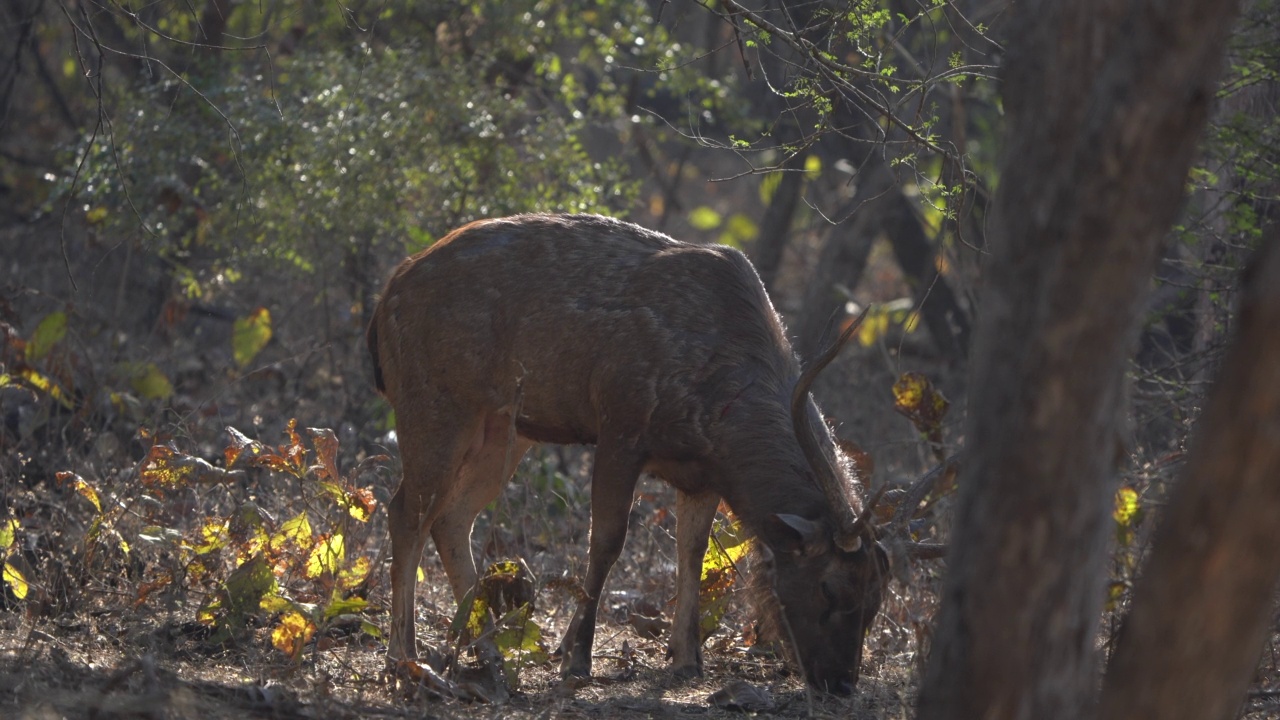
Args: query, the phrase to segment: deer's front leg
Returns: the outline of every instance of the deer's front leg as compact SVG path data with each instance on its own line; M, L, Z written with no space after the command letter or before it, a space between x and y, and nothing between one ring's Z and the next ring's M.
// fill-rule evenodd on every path
M674 673L680 677L694 677L702 674L702 666L699 599L703 559L708 546L709 535L720 497L710 492L694 495L678 492L676 505L677 519L677 585L675 618L671 628L668 648Z
M592 478L591 523L587 572L583 584L584 596L580 601L561 646L562 659L561 672L563 676L571 675L585 677L590 675L591 657L598 606L607 575L618 557L625 541L634 490L644 461L643 454L625 441L601 439L598 444Z

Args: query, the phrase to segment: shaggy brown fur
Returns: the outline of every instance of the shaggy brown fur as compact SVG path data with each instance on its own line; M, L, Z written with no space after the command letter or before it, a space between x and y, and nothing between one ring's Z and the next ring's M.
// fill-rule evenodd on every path
M676 671L687 675L701 671L696 610L699 572L715 507L721 497L775 556L772 586L807 679L819 688L848 693L856 681L863 634L875 613L883 587L882 556L871 537L852 553L837 549L832 539L849 507L835 507L816 481L821 470L847 486L852 482L815 404L806 398L802 406L825 468L814 468L801 448L790 407L800 368L776 313L746 256L728 247L690 245L631 224L596 216L530 215L471 223L400 265L387 284L367 336L379 386L396 409L405 477L391 504L393 619L389 653L396 658L414 655L413 592L415 571L428 534L435 540L456 597L461 598L477 580L469 536L475 515L498 494L521 456L535 442L596 444L590 547L585 593L563 645L565 673L589 674L596 611L605 578L623 544L635 482L642 472L651 472L677 488L678 593L670 646Z

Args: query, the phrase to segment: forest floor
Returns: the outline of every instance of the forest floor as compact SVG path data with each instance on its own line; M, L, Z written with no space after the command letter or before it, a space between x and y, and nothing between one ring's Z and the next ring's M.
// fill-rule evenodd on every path
M564 684L552 659L524 664L509 694L487 684L486 700L447 698L387 671L384 658L388 603L385 506L399 478L386 410L370 386L358 317L317 308L314 290L260 278L229 286L207 277L198 300L182 293L167 265L149 264L116 246L73 234L65 259L55 225L0 227L0 280L0 375L27 368L67 390L61 398L22 383L0 387L0 534L15 520L14 540L0 554L30 584L21 598L10 581L0 592L0 718L44 718L737 717L747 713L784 717L910 718L943 570L942 561L920 562L891 584L881 613L868 633L857 693L848 699L807 692L790 663L755 646L754 624L740 578L732 582L727 611L704 647L705 675L681 681L667 671L664 637L633 617L670 617L674 583L673 491L655 480L641 482L624 554L610 576L597 633L592 679ZM518 557L533 571L540 649L554 649L573 609L572 584L586 565L589 449L536 450L521 466L503 497L479 517L475 544L485 562ZM924 370L957 402L946 438L956 444L963 390L960 378L913 350L918 339L848 350L820 379L816 393L844 436L855 440L875 459L874 483L907 483L931 467L926 445L907 421L893 412L890 385L904 370ZM428 549L417 589L419 644L457 656L449 632L456 609L437 556ZM268 556L276 572L272 609L231 613L235 572L253 555ZM1280 644L1272 637L1242 716L1280 719ZM252 363L238 365L233 348L236 322L261 306L271 309L273 335ZM242 475L220 474L235 443L232 427L264 453L299 454L299 463L247 467ZM66 317L66 332L40 354L23 351L58 312ZM315 634L279 638L291 607L312 613ZM336 565L313 568L320 540L338 535L346 540ZM949 499L942 499L930 521L934 539L945 538ZM332 429L332 457L324 460L321 437L306 428ZM1112 613L1098 641L1104 651L1116 627ZM171 386L164 398L152 398L158 372ZM365 500L372 511L358 519L350 498ZM298 418L298 439L288 435L289 419ZM747 707L724 708L726 693Z
M788 662L754 647L752 615L736 577L720 628L705 644L705 677L678 681L667 669L665 637L637 631L632 613L669 618L675 582L673 492L657 480L642 481L625 552L610 576L596 641L592 680L562 684L553 659L521 667L511 693L489 691L491 702L443 697L387 672L384 658L388 603L385 506L398 480L398 463L386 411L370 384L360 320L318 307L313 289L261 277L230 284L205 276L198 298L174 281L170 266L74 229L64 241L56 221L0 228L0 246L15 249L0 261L0 324L7 334L0 374L36 373L0 388L0 531L15 520L13 541L0 555L30 585L19 598L11 582L0 589L0 718L88 717L211 718L270 717L732 717L743 712L718 706L711 696L727 689L752 712L782 716L907 717L941 562L919 568L913 588L895 582L866 644L861 680L851 699L809 693ZM525 561L537 579L534 616L543 650L554 650L573 607L571 586L586 565L589 448L538 449L522 464L504 497L480 515L476 546L483 561L514 557ZM907 421L892 416L888 366L868 374L847 356L828 371L825 408L877 455L882 479L907 480L925 456ZM289 654L272 641L286 611L228 613L234 570L263 547L236 533L249 515L269 535L306 516L308 545L267 551L278 575L273 596L320 615L339 594L360 607L325 622ZM417 605L420 646L456 652L448 632L456 608L438 559L430 548L424 558ZM243 475L221 475L234 428L265 451L289 454L288 420L297 418L299 467L248 467ZM307 428L333 429L335 485L365 496L373 512L353 522L315 471L321 461L318 440ZM242 366L235 359L235 324L260 306L270 309L273 334L252 362ZM344 536L344 572L358 566L363 580L339 587L337 567L316 577L304 567L321 537ZM60 396L31 387L41 377L64 389ZM161 375L168 384L164 397L150 398ZM886 352L868 355L879 366Z

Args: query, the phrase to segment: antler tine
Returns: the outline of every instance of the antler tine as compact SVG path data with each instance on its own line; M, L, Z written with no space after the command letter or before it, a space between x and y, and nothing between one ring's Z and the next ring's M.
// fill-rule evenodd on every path
M922 560L931 559L939 559L945 557L950 545L939 543L913 542L905 544L905 551L907 556L913 558Z
M863 508L862 512L856 519L851 532L860 533L864 528L868 526L873 515L875 508L886 492L889 488L888 485L883 485L869 498Z
M798 417L812 384L820 372L837 357L842 348L860 327L872 306L868 306L852 321L850 325L809 364L800 375L792 395L791 406L793 417Z
M961 451L948 458L909 486L903 499L899 504L892 519L887 523L891 526L905 526L921 501L929 494L942 476L962 460L965 452Z
M854 516L839 475L818 444L814 430L811 426L807 404L810 387L817 376L838 354L841 349L858 329L869 311L869 306L801 373L794 388L791 400L791 411L794 430L802 451L818 480L820 487L836 513L839 527L835 539L837 545L843 549L857 548L859 527L859 520Z

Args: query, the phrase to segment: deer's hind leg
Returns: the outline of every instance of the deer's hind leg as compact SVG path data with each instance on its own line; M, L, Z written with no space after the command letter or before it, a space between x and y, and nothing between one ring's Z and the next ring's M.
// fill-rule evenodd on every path
M478 512L497 495L507 476L501 475L507 459L513 468L530 444L518 437L508 453L506 429L508 421L479 413L468 413L442 396L432 398L414 397L410 403L398 403L397 411L404 478L388 507L391 553L392 620L387 656L392 660L416 658L415 604L416 575L428 534L434 539L456 600L460 600L476 581L476 571L470 545L471 527ZM503 425L501 444L495 438L497 425Z
M480 511L497 497L533 442L515 435L512 430L510 414L495 412L487 415L475 424L463 459L457 470L453 492L448 495L431 528L431 535L444 565L456 600L460 603L477 582L478 574L472 550L471 539L474 522Z

